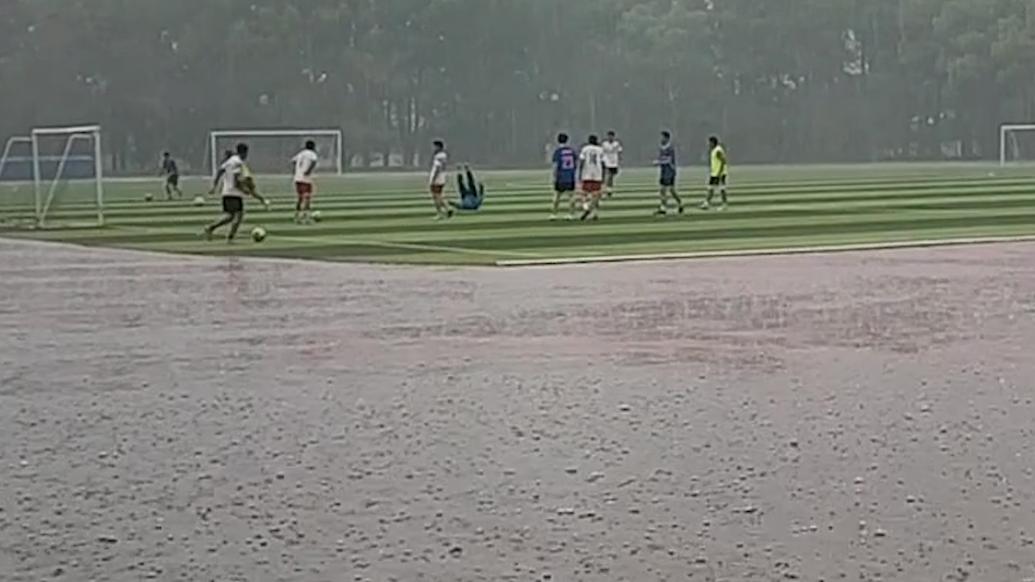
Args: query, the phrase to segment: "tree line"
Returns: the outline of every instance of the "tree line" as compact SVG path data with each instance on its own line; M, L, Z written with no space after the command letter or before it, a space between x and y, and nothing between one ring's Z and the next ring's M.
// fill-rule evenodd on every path
M671 129L684 151L703 153L708 134L721 134L736 162L795 163L995 157L999 123L1035 120L1035 1L1021 0L309 0L5 0L0 23L0 137L23 133L31 126L89 122L103 123L110 166L116 171L133 172L153 166L159 151L170 149L195 168L205 160L206 132L214 128L341 127L349 160L363 167L388 157L413 164L433 137L444 137L459 156L485 165L520 166L542 163L544 146L560 128L579 136L615 128L624 139L631 162L643 162L653 157L658 130Z

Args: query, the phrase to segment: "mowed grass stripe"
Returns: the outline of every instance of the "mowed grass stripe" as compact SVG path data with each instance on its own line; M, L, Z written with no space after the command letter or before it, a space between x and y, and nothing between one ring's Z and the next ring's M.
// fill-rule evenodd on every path
M258 255L365 261L484 264L517 256L553 257L733 249L749 249L891 240L1002 233L1024 234L1035 229L1035 189L1015 175L991 180L977 173L959 178L933 174L911 181L895 177L896 172L860 179L836 178L825 181L775 181L770 188L733 186L734 209L727 214L694 212L690 217L659 219L648 217L656 202L652 173L641 172L642 181L605 204L602 222L591 224L547 223L550 197L547 186L540 187L542 172L524 173L532 187L515 186L492 196L483 212L440 223L431 222L428 195L410 190L411 183L423 188L421 177L409 176L387 181L379 192L325 194L319 199L326 221L314 227L293 226L286 196L273 213L252 209L245 228L262 223L273 236L261 246L243 241L236 245L203 242L197 235L201 226L219 212L215 200L199 209L186 202L145 202L135 199L108 205L108 221L122 228L16 233L20 236L71 241L88 244L219 255ZM53 218L79 222L93 220L92 204L55 206ZM703 187L697 186L687 200L699 201Z

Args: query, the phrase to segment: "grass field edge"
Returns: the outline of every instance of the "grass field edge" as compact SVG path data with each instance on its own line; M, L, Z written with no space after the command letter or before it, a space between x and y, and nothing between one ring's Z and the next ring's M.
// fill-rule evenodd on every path
M1017 236L1001 236L973 237L867 243L855 243L809 246L691 252L578 257L564 257L540 259L517 259L496 261L495 266L511 268L630 262L657 262L661 261L764 256L796 255L886 250L989 244L1035 242L1035 235L1019 235Z

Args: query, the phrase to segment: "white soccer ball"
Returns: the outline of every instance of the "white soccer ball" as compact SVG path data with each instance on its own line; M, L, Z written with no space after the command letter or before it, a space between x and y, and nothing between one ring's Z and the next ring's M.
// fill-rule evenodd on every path
M257 243L262 242L267 238L268 234L264 228L260 227L255 227L251 232L252 239Z
M204 206L206 201L204 197L202 196L198 196L193 199L193 205L199 207Z
M145 201L150 202L154 200L154 195L151 193L146 193L144 196Z
M322 218L322 215L320 211L315 211L311 213L311 217L314 222L321 222Z

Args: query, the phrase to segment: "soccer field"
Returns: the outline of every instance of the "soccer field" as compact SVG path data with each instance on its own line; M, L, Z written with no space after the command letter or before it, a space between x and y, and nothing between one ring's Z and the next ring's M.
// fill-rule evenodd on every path
M874 245L1035 235L1035 184L1030 167L1000 169L984 165L934 164L735 168L731 190L732 207L724 214L696 209L704 193L702 171L683 170L680 190L687 203L687 215L656 218L650 215L657 206L654 170L629 170L621 176L617 197L604 203L599 223L548 222L551 198L547 171L487 172L481 175L489 191L483 211L435 223L423 174L323 176L318 183L317 206L324 220L315 226L293 225L293 197L287 177L261 177L259 187L275 201L271 213L252 203L238 243L204 242L197 233L218 214L218 200L210 199L205 207L193 207L189 199L207 190L205 179L187 179L183 201L164 202L159 179L113 180L106 183L106 227L85 227L95 218L88 185L74 184L57 193L49 221L64 228L30 231L15 225L31 215L31 185L0 185L0 235L174 253L280 257L324 260L422 264L488 265L533 263L573 259L592 260L751 251L768 252L857 245ZM271 236L258 245L245 236L253 226L264 226ZM145 193L154 193L156 201L145 202Z

